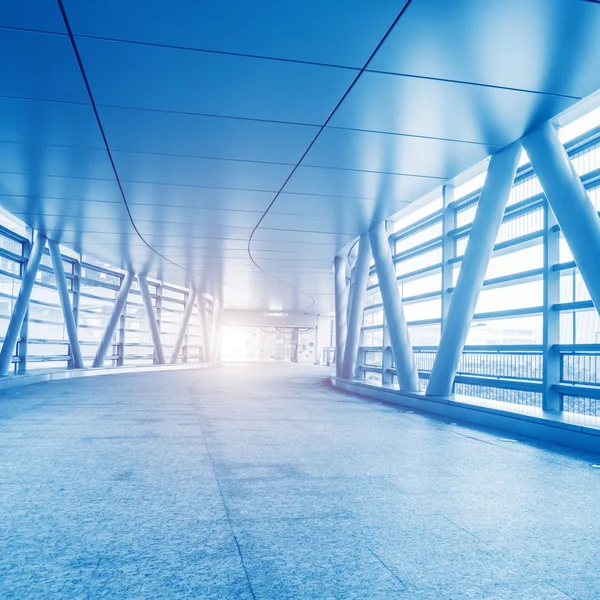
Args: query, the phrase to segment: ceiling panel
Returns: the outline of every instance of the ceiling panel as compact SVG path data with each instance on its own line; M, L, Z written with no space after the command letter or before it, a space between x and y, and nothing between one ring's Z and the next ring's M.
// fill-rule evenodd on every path
M261 252L275 252L283 256L287 256L289 254L296 255L300 254L308 256L315 254L322 256L329 255L332 251L335 255L337 241L333 240L316 240L313 235L313 239L310 240L310 244L306 244L305 241L295 241L289 240L286 244L282 245L279 241L254 239L252 243L252 251L253 255L257 252L259 257Z
M320 0L305 0L301 2L282 2L278 0L222 0L218 2L199 2L195 0L171 0L166 11L164 0L66 0L65 4L74 30L79 35L96 36L194 48L361 67L404 5L406 0L379 0L375 4L360 0L347 0L343 3L327 3Z
M160 228L166 224L208 224L213 228L219 228L227 226L245 227L249 228L254 227L263 212L236 211L213 209L205 209L162 207L155 207L148 205L131 205L130 209L136 224L145 230L150 226L154 226Z
M73 199L80 200L122 202L118 187L115 181L71 178L40 175L32 176L24 174L0 173L0 193L21 196L29 196L43 198Z
M407 206L410 202L395 202L390 198L383 198L379 200L350 198L343 198L281 193L269 214L287 214L301 217L305 215L324 216L340 219L346 218L350 215L360 219L365 223L377 222Z
M0 141L0 173L17 173L26 174L31 181L40 176L74 177L85 179L112 179L114 174L105 150L76 147L53 146L27 143L7 142Z
M261 228L284 229L306 232L308 242L312 233L335 233L340 232L354 236L359 235L365 226L369 227L370 223L366 223L356 215L350 214L343 216L332 215L322 216L317 216L306 214L299 218L299 215L292 215L269 212L264 218L261 224Z
M302 163L308 166L319 166L425 176L449 179L498 150L498 146L474 144L418 137L331 128L327 127L323 132Z
M98 202L49 198L40 198L28 196L8 196L2 195L0 199L0 203L11 212L22 214L43 214L68 217L69 216L83 217L91 219L104 219L108 218L113 219L130 220L123 202Z
M367 172L341 170L300 166L286 186L285 191L302 194L318 194L342 198L367 198L384 201L390 199L394 201L413 200L442 184L444 179L438 179Z
M274 195L271 191L267 192L191 186L122 182L129 204L146 204L158 206L180 207L217 208L232 210L265 211Z
M231 116L298 123L322 124L356 75L356 71L348 69L166 48L79 38L78 43L97 104L225 116Z
M212 117L180 113L101 107L99 111L111 149L116 150L215 158L295 164L301 156L318 131L318 127L232 118Z
M0 98L0 141L29 142L34 142L52 145L61 145L105 149L91 105L12 98Z
M266 163L255 163L186 157L134 153L112 152L120 180L127 181L240 189L247 189L263 191L276 190L282 185L291 170L291 166Z
M336 254L337 250L356 237L354 234L348 234L340 232L330 233L295 231L287 229L270 229L262 228L257 229L253 237L252 248L254 248L255 241L263 241L274 242L284 244L299 242L309 245L316 244L325 244L333 246L331 255L332 257Z
M371 63L369 69L428 77L447 79L579 97L586 96L600 87L600 4L578 0L421 0L414 0Z
M344 101L329 124L334 126L465 141L504 146L520 137L531 128L571 106L574 100L553 96L419 78L368 72L364 74Z
M144 270L177 284L195 284L224 297L230 307L330 312L332 305L331 262L335 253L375 223L388 218L574 102L576 98L600 87L599 5L573 0L413 0L365 73L361 76L272 206L271 202L406 1L400 0L284 3L274 0L206 2L191 0L65 0L77 43L138 234L123 203L73 50L54 0L25 0L7 7L0 16L0 53L9 59L0 63L0 204L75 250L118 267ZM36 28L37 33L1 27Z
M62 35L5 29L0 29L0 56L11 58L0 60L0 95L5 96L36 99L85 103L89 101L72 48L69 38Z
M4 2L0 14L0 26L62 33L66 33L66 28L56 0L18 0L12 1Z

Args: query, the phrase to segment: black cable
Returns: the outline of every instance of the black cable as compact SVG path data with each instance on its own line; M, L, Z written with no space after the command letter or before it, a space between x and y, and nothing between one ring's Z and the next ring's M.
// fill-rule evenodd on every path
M270 277L303 294L311 298L312 303L303 308L309 308L316 303L315 298L298 287L291 284L273 275L261 267L252 256L251 243L255 233L263 220L266 216L278 198L309 152L342 103L353 89L355 85L387 38L407 9L413 0L408 0L402 8L379 42L371 53L350 84L325 121L320 127L310 143L281 186L257 223L251 233L248 242L247 250L251 260L258 269Z
M150 250L162 259L168 263L187 272L203 277L203 275L187 268L175 262L153 248L151 244L147 242L137 227L132 215L116 166L108 141L91 88L67 14L62 0L57 0L60 11L80 70L99 129L120 193L132 226L137 235ZM259 298L268 306L268 300L252 292L245 291L230 285L222 281L217 282L233 289L253 296Z

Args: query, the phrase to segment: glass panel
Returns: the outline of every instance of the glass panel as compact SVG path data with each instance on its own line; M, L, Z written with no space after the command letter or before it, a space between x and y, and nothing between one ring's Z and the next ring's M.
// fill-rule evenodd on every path
M397 232L408 227L412 224L439 210L441 210L443 205L443 200L441 196L428 203L424 206L400 218L394 225L394 232Z
M406 304L403 306L405 317L408 322L426 319L441 318L441 298L435 298L433 299L416 303Z
M441 271L432 275L429 275L408 281L399 281L399 288L403 298L435 291L441 291L442 281Z
M424 325L410 326L408 327L410 339L413 346L437 346L439 343L441 328L440 324L435 324L431 325Z
M510 345L525 344L542 344L543 324L542 315L536 315L534 316L528 316L507 318L488 320L479 320L472 322L467 339L467 345L499 345L506 344Z
M417 246L422 243L424 243L442 235L442 221L440 220L427 227L403 238L396 240L395 245L395 253L397 254Z
M538 280L490 289L484 288L480 293L475 312L476 314L481 313L511 310L522 308L534 307L543 305L543 280Z
M420 253L415 256L396 263L396 274L400 275L415 271L441 263L442 259L442 248L440 246L430 250Z

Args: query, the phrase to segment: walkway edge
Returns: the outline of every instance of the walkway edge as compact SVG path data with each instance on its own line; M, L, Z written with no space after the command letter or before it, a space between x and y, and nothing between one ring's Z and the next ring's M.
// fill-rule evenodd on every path
M168 365L140 366L130 367L89 368L74 370L61 370L39 373L32 372L19 375L0 378L0 391L34 384L44 382L95 376L155 372L201 369L214 368L222 366L220 362L207 363Z
M575 417L571 420L561 415L557 415L527 406L527 413L516 410L501 410L490 406L494 401L481 400L481 405L476 403L474 398L472 403L444 397L429 397L422 394L403 392L398 390L340 378L331 375L330 380L333 387L372 399L402 406L421 411L455 419L520 435L591 453L600 454L600 419L592 417Z

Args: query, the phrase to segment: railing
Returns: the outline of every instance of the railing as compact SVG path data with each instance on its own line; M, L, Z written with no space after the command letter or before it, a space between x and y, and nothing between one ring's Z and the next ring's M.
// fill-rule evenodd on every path
M14 374L36 369L69 367L72 359L64 324L64 320L50 255L47 249L42 259L25 319L12 361ZM124 272L92 263L73 253L63 253L62 260L85 366L91 366L99 343L111 314L114 302L124 278ZM106 359L106 365L116 366L153 363L155 359L145 314L137 286L133 285ZM19 290L31 244L30 238L0 224L0 342L4 342L4 337ZM189 293L187 289L154 280L148 280L156 315L161 327L161 336L166 357L170 356ZM183 362L203 360L201 325L197 310L194 309L180 356ZM197 295L196 303L205 301L210 328L212 319L212 301L203 295Z
M533 252L534 247L543 248L551 242L559 246L560 231L557 225L546 228L549 211L541 186L529 164L524 164L518 170L492 256L492 263L500 268L485 277L483 300L489 301L489 291L505 287L512 300L523 290L530 294L502 306L500 297L493 296L492 307L475 313L470 339L462 355L455 379L454 393L500 402L542 407L542 388L547 384L558 393L562 409L569 413L600 416L600 344L593 338L594 325L600 340L595 310L567 247L561 243L559 263L543 265L543 251ZM443 323L442 315L450 300L476 211L483 181L482 176L466 195L456 198L444 191L443 208L438 203L421 218L394 232L390 237L398 283L405 309L421 386L424 392L432 368ZM357 372L359 377L375 382L384 379L396 383L394 368L383 368L384 323L379 315L382 308L376 273L371 267L368 298ZM566 149L596 209L600 210L600 131L599 127L567 143ZM542 295L553 272L561 272L553 281L561 302L545 305ZM555 345L542 345L542 333L551 313L561 316L553 321ZM560 374L552 365L544 375L544 361L557 355L560 360ZM517 252L515 259L508 267L505 255ZM487 336L477 336L478 330L492 332ZM441 309L433 301L441 301Z
M559 346L560 358L560 379L561 383L596 385L600 385L600 344L580 346L576 345L570 346Z

